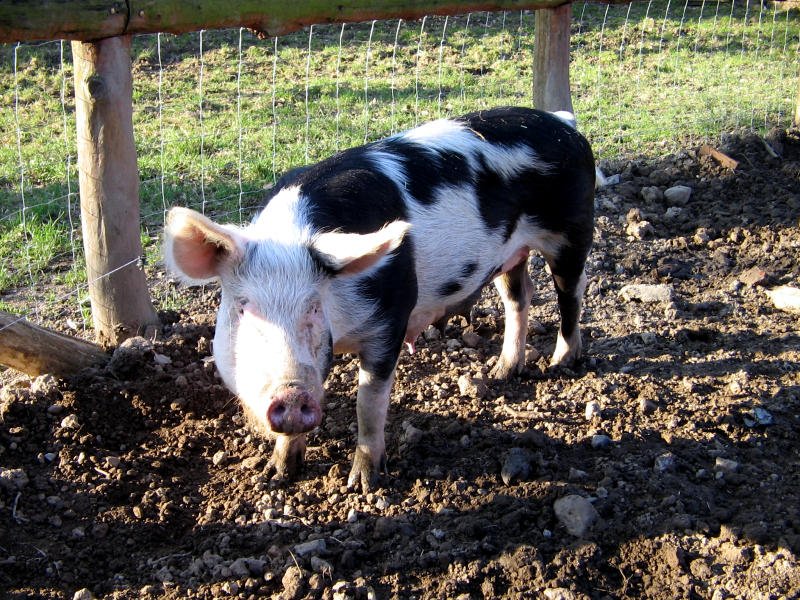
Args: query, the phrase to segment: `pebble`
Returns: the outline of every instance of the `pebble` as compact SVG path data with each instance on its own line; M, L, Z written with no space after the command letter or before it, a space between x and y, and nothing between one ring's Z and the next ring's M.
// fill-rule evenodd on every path
M355 523L358 519L358 512L353 508L352 508L348 511L346 519L348 523Z
M670 451L657 456L654 462L654 470L658 473L666 473L674 470L676 466L675 456Z
M656 409L655 403L648 399L640 396L639 403L639 411L643 414L647 415L653 413Z
M748 286L752 287L760 285L764 285L768 277L767 272L763 269L757 266L755 266L740 274L736 281Z
M154 363L161 366L165 366L172 363L172 359L168 356L158 353L154 353Z
M800 289L788 285L784 285L768 290L764 291L773 303L774 307L785 312L800 313Z
M685 206L689 201L692 194L692 190L689 186L678 185L669 188L662 193L664 197L671 206Z
M763 426L770 426L774 424L774 419L771 413L762 407L757 407L748 412L744 418L744 424L748 427L752 428L758 425Z
M525 480L530 477L532 470L532 456L530 452L523 448L515 447L510 449L506 456L501 469L501 477L504 483L508 485L512 482L518 480Z
M478 378L465 374L464 374L459 377L457 382L460 395L481 400L486 395L488 388L485 382L482 378Z
M312 556L310 560L310 564L313 571L319 573L326 575L332 574L333 570L332 565L327 561L316 556Z
M322 538L319 539L308 541L294 546L294 551L298 556L303 557L313 555L317 555L326 551L326 541Z
M621 288L619 292L620 297L627 301L637 300L643 303L668 303L672 301L673 295L673 290L672 286L665 284L629 284Z
M61 427L69 429L77 429L80 427L80 423L76 414L70 414L63 418L60 424Z
M591 445L593 449L604 449L610 447L613 443L612 439L608 435L602 434L596 434L591 437Z
M74 593L73 600L94 600L95 596L88 588L82 588Z
M305 584L303 576L303 571L297 566L293 565L288 567L281 580L281 584L283 585L283 591L282 598L289 600L300 599L303 595Z
M379 540L391 537L397 529L397 525L394 519L386 517L379 517L375 522L373 530L373 539Z
M588 422L596 418L601 418L602 414L601 404L596 400L592 400L587 402L585 408L585 418Z
M649 221L644 220L630 223L626 226L626 233L631 236L637 239L642 240L654 235L655 231L652 225Z
M582 537L594 523L598 517L598 513L592 504L588 499L578 495L573 494L562 497L555 501L554 506L554 511L559 521L567 530L572 535L576 537Z
M465 331L461 337L464 345L469 348L475 348L479 346L482 340L481 336L476 333L472 331Z
M212 462L214 466L219 466L225 462L226 462L229 457L229 452L221 450L215 453L212 458Z
M0 487L11 493L21 490L29 483L29 479L25 471L19 468L11 469L0 467Z
M63 406L59 404L51 404L47 409L47 413L51 415L59 415L62 411L63 413Z
M560 587L553 588L547 588L541 593L546 600L583 600L584 597L581 593L580 595L566 588Z
M645 202L651 204L657 203L664 199L664 192L659 188L655 186L646 186L641 189L641 195Z
M728 459L721 457L717 457L715 460L715 465L714 467L715 471L722 473L734 473L738 470L739 466L738 462L734 460Z
M684 212L683 208L672 206L665 211L664 216L667 220L674 220L680 217Z
M439 330L432 325L423 331L423 336L426 341L433 341L441 339L441 334Z

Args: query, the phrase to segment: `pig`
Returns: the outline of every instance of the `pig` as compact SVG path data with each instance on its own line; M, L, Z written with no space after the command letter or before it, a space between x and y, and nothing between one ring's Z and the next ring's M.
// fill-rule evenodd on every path
M579 321L586 282L584 266L592 243L596 175L592 150L571 117L522 107L503 107L430 122L381 140L344 151L318 163L291 171L276 184L263 210L246 226L219 224L188 208L171 208L165 229L165 259L171 270L191 284L219 280L222 289L212 352L222 381L242 400L244 412L255 427L277 439L268 467L277 479L295 475L304 462L307 433L321 424L325 381L335 353L356 353L360 363L356 404L358 436L347 487L369 490L385 467L385 425L396 366L404 343L411 349L421 331L444 316L462 310L492 280L506 309L502 352L489 374L500 380L519 373L524 368L528 310L534 289L528 272L530 252L537 251L546 261L554 283L561 319L551 365L569 365L582 355Z

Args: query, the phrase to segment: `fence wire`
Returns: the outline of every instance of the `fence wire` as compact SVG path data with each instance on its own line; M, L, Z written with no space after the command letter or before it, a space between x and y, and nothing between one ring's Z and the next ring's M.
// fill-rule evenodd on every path
M317 25L292 35L262 40L243 28L181 35L143 35L134 40L132 63L134 79L134 126L139 162L143 241L148 264L158 264L157 235L167 210L174 205L191 206L222 220L244 222L252 216L266 190L286 170L432 119L505 104L531 105L533 92L532 59L535 13L524 11L335 25ZM666 154L744 127L761 131L789 127L797 94L800 29L797 10L786 10L782 3L653 0L628 4L574 4L571 43L571 86L577 121L601 159ZM0 47L0 75L5 82L0 122L0 310L12 310L63 329L83 330L90 326L77 203L73 67L63 41Z

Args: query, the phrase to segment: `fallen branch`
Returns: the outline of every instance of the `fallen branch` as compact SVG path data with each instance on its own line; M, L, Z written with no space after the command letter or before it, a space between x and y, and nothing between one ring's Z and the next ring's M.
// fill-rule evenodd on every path
M23 318L0 311L0 364L20 371L31 376L46 374L62 377L74 374L84 368L106 362L109 356L98 346L92 343L65 335L34 325Z
M698 153L702 156L710 156L716 160L722 166L731 170L735 170L739 164L736 160L710 146L706 144L701 146Z

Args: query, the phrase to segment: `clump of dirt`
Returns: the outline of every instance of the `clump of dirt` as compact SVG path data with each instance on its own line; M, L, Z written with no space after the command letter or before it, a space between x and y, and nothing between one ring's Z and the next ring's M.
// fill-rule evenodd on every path
M345 481L354 444L357 361L340 356L328 381L328 403L323 424L310 438L306 469L298 480L280 485L265 476L271 445L246 428L238 403L221 384L210 356L217 294L211 289L176 292L192 298L191 308L170 317L159 339L129 344L106 369L87 371L70 381L15 379L5 372L0 409L0 589L5 598L143 598L278 597L287 599L544 597L549 598L791 598L800 595L800 340L797 315L776 310L764 292L765 286L799 283L800 143L796 130L761 137L744 132L725 136L715 147L739 162L734 171L695 149L656 160L619 161L603 167L620 179L597 194L598 220L583 322L586 357L574 370L546 368L558 322L554 295L540 259L533 259L532 274L540 295L531 312L529 363L523 374L503 383L485 378L501 347L502 313L494 291L486 289L469 322L457 316L442 330L428 329L414 355L401 357L387 432L389 465L378 489L366 495L346 491ZM173 285L161 276L154 285Z

